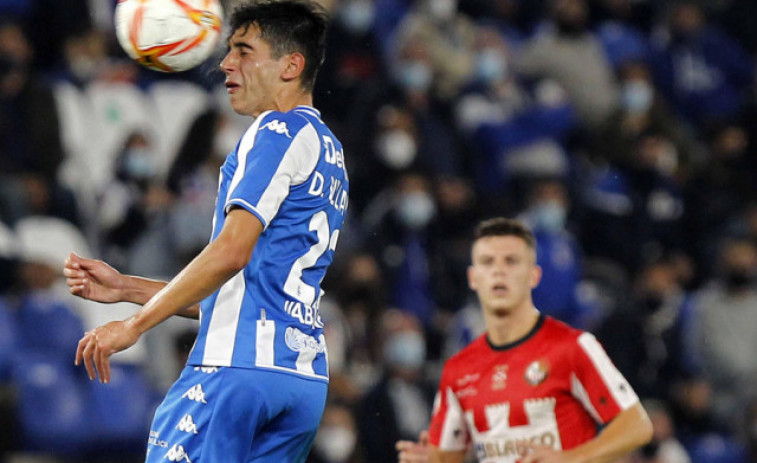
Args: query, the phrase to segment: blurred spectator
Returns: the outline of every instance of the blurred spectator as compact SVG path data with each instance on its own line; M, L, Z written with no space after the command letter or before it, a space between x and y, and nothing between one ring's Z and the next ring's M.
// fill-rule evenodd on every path
M665 252L672 252L681 248L683 238L681 226L684 209L683 197L677 181L672 175L677 164L677 152L669 139L655 133L645 133L633 142L633 165L623 170L610 166L598 168L590 172L583 198L585 210L580 222L582 245L588 256L607 258L622 265L628 270L634 271L646 260L653 259Z
M699 372L686 338L693 318L692 302L690 296L684 292L678 281L675 267L668 259L660 259L645 265L640 271L633 290L634 297L609 317L603 324L598 334L608 352L620 370L639 394L645 397L660 399L677 407L689 408L692 404L684 403L686 398L680 393L688 382L698 379Z
M566 175L569 161L558 142L565 141L576 123L575 115L559 86L553 80L541 79L530 86L523 85L514 73L511 48L493 28L481 27L478 32L476 46L476 71L472 80L458 100L454 109L458 126L466 137L473 153L472 160L477 189L491 202L507 201L511 195L514 179L525 176Z
M390 65L399 84L404 88L411 90L420 90L424 88L431 88L434 96L446 101L456 96L460 88L468 79L474 66L472 60L475 37L475 27L469 19L457 11L459 0L415 0L412 10L405 16L395 32L394 45L397 56L390 56Z
M717 246L725 235L729 232L728 228L741 214L750 201L757 199L757 192L754 188L754 180L755 171L748 149L750 145L750 133L739 124L724 124L713 129L708 138L709 160L693 172L687 184L686 204L697 205L687 212L685 219L686 227L689 231L686 236L688 250L696 262L698 273L697 278L700 282L711 275L717 259Z
M423 368L426 357L426 341L420 324L415 317L397 310L387 310L382 316L379 330L383 333L382 362L384 369L383 377L363 398L358 408L357 421L360 437L359 441L367 463L385 463L396 459L395 443L400 439L414 439L427 428L431 410L433 387L425 382L423 375Z
M620 106L605 123L597 138L596 158L610 160L617 165L626 167L633 164L633 141L645 133L658 133L670 140L676 151L676 165L672 167L674 173L683 168L680 164L688 165L695 149L692 140L682 124L669 112L663 100L658 94L648 67L642 61L632 61L622 65L619 72L620 82Z
M720 425L736 434L742 431L746 422L746 406L755 399L753 384L757 381L757 364L753 355L757 350L757 339L754 335L757 330L757 291L754 286L757 275L757 246L749 241L739 240L728 240L723 245L719 255L719 271L717 277L697 295L695 303L695 318L691 333L693 347L701 360L703 371L711 384L714 416Z
M57 183L56 174L64 156L61 140L58 113L51 89L32 72L33 50L20 25L12 22L0 21L0 219L11 224L23 216L38 214L57 216L78 224L77 208L72 194Z
M570 205L570 199L564 185L558 181L546 180L533 184L527 200L527 207L520 216L533 230L537 243L537 264L543 269L540 284L532 292L534 304L541 312L578 327L587 328L591 318L591 308L583 304L578 295L579 283L582 277L582 251L576 239L567 228L567 221Z
M588 29L588 10L585 0L555 0L552 5L549 25L520 50L517 65L518 71L528 78L552 78L564 88L582 123L589 128L596 128L610 116L617 106L618 90L611 68L598 37Z
M359 460L356 456L357 440L357 431L354 417L351 410L346 406L337 402L332 401L326 405L318 432L315 438L312 451L306 463L353 463Z
M108 45L107 38L103 32L95 28L86 28L68 35L63 45L63 55L65 59L60 68L51 76L56 80L69 82L79 87L83 87L95 81L126 82L135 82L138 74L138 68L136 64L130 61L120 60L115 60L108 55Z
M199 115L191 125L175 159L168 173L166 183L168 190L175 199L169 211L173 241L179 263L182 267L198 254L207 243L211 232L210 222L213 216L216 195L218 187L218 173L227 156L235 147L240 137L240 131L224 114L215 110L209 110ZM201 218L209 219L204 222Z
M371 205L366 209L365 224L370 238L366 244L378 260L384 271L391 279L388 289L391 305L414 314L426 326L430 326L436 310L436 302L432 291L434 277L430 259L437 249L436 236L433 232L434 221L437 211L429 180L425 177L416 173L405 173L397 179L391 187L378 194Z
M167 210L172 201L172 196L157 180L156 153L143 133L135 132L128 137L116 162L116 171L115 180L108 184L101 198L99 223L102 236L104 253L108 261L130 273L136 273L140 270L153 276L170 274L177 268L178 263L174 254L174 241L167 226L168 221Z
M712 123L731 120L742 107L742 101L748 87L754 83L754 64L739 44L716 26L709 24L704 9L694 0L677 0L672 7L666 27L658 32L653 43L652 61L658 86L683 117L701 126Z
M639 26L640 21L638 8L639 2L633 2L629 0L601 0L596 6L602 16L597 27L597 35L603 45L612 67L616 70L629 61L643 61L647 59L650 52L650 41Z

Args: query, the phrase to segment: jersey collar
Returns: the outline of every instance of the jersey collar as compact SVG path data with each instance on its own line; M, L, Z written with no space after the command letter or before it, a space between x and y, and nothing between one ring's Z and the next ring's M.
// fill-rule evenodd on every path
M515 347L527 341L534 336L544 323L545 319L545 315L540 312L537 322L529 332L523 337L513 342L502 345L494 345L489 338L487 333L485 337L487 343L492 350L498 351L502 351L510 349Z

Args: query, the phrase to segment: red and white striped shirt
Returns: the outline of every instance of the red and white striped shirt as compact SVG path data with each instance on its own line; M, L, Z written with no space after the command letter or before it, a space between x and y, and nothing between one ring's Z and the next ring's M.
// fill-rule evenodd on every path
M550 317L541 315L535 327L522 340L500 347L493 347L484 334L446 362L435 401L430 430L430 442L442 450L451 451L465 450L472 441L478 461L482 463L514 463L523 456L527 444L545 445L558 449L569 449L592 439L597 433L598 425L605 424L622 411L635 405L639 399L626 380L613 364L593 335L573 328Z

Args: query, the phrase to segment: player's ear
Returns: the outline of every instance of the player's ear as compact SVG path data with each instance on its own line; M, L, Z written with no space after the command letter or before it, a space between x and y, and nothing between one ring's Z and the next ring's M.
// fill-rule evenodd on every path
M530 283L531 289L533 289L537 287L542 277L543 272L541 267L538 265L534 265L531 270Z
M475 270L471 264L467 269L468 285L471 290L476 291L477 289L477 285L475 281L474 274Z
M305 56L298 52L295 52L284 56L284 65L281 74L282 79L289 81L298 78L303 73L305 66Z

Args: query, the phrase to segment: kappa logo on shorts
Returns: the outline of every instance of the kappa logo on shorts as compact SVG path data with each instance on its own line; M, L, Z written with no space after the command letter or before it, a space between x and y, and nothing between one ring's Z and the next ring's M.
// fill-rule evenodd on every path
M192 416L189 414L185 414L179 423L176 427L179 431L189 433L198 434L197 427L193 420Z
M194 371L198 371L203 373L210 374L218 372L218 367L217 367L196 366L195 368L194 366Z
M285 332L285 341L287 346L292 350L296 352L301 352L314 351L317 353L324 353L326 350L325 340L318 341L312 336L306 334L294 327L288 327Z
M207 404L207 402L205 398L205 394L202 388L202 384L197 384L185 392L181 397L200 403Z
M168 451L164 457L164 459L168 459L168 461L175 462L181 462L192 463L188 456L183 446L178 444L174 444L174 446Z
M292 138L289 133L288 128L285 122L280 121L275 119L262 126L259 130L267 129L272 131L278 134L285 135L289 138Z

